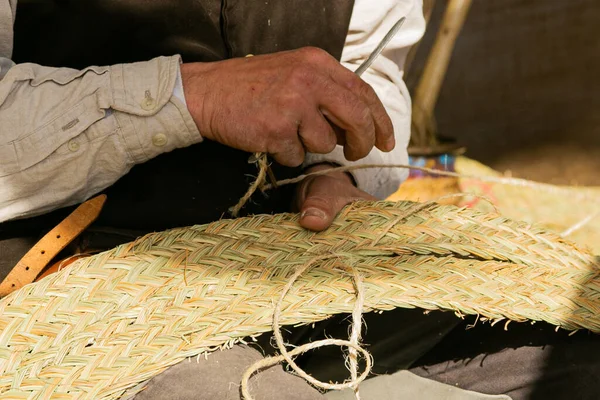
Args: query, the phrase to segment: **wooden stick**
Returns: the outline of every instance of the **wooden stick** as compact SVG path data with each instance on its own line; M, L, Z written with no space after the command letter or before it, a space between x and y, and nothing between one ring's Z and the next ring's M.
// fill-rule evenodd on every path
M462 28L473 0L449 0L433 46L428 58L426 65L413 97L413 113L412 120L413 124L412 141L415 146L423 147L436 145L435 131L431 119L447 69L456 39Z
M415 58L418 51L420 45L423 39L413 45L409 51L406 58L404 65L404 72L406 76ZM435 0L423 0L423 13L425 21L425 25L428 26L435 4Z

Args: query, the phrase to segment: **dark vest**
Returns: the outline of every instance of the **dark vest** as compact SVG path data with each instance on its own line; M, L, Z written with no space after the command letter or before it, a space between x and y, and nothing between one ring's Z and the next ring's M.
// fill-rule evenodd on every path
M322 48L339 59L343 48L353 7L353 0L119 0L19 0L15 28L14 62L33 62L47 66L81 68L91 65L106 65L147 60L160 55L182 54L184 62L209 62L252 54L257 55L311 46ZM245 192L256 173L255 166L247 163L249 154L206 141L197 145L162 155L144 164L135 167L107 191L108 201L95 227L108 227L140 233L172 227L210 222L227 215L227 211ZM25 249L72 210L67 208L39 217L0 224L0 274L4 275ZM243 212L250 213L287 211L290 205L292 188L286 187L269 193L255 195ZM298 170L274 165L275 176L283 178L297 174ZM18 238L27 238L26 246L20 239L21 249L11 256L10 249Z

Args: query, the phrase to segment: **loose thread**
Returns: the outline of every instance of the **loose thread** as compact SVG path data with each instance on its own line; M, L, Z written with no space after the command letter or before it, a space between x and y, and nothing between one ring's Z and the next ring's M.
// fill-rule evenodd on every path
M257 179L249 189L247 193L240 200L236 206L231 209L232 215L236 217L239 211L259 186L264 191L281 186L300 182L308 177L324 175L334 172L349 172L354 170L376 168L401 168L421 171L434 175L477 180L477 181L522 187L526 187L543 191L548 193L561 194L568 194L570 197L578 199L592 199L587 193L574 193L569 189L523 179L491 176L479 176L439 170L402 164L366 164L336 167L315 171L289 179L275 180L274 176L270 176L272 183L266 184L266 177L269 170L266 155L263 153L257 153L260 155L259 162L259 173ZM562 232L561 236L566 237L585 226L600 214L600 208L585 217L581 220ZM479 196L469 193L457 193L449 196ZM498 210L492 201L488 200L497 213Z
M265 184L267 175L269 170L268 161L266 153L257 153L253 156L258 166L258 174L256 180L252 183L243 197L239 200L237 204L229 209L230 214L234 217L237 217L240 211L256 191L257 189L266 190L266 186ZM273 182L268 186L274 187L278 186L277 182Z
M588 215L581 220L574 224L564 231L561 234L562 237L566 237L581 229L595 218L600 215L600 210L598 210Z
M334 172L349 172L362 169L383 168L398 168L421 171L434 175L459 178L464 179L472 179L477 181L537 189L548 193L565 194L578 199L590 199L590 196L584 193L574 193L567 188L563 188L548 184L526 180L526 179L491 176L478 176L440 170L424 167L413 166L405 164L365 164L335 167L316 171L300 175L294 178L278 180L272 174L269 167L266 153L255 153L255 158L259 169L257 178L249 188L247 192L234 207L230 208L230 213L235 217L250 198L255 191L259 188L264 191L286 185L298 183L310 176L317 176L324 175ZM271 183L266 183L267 176L270 177Z
M297 183L310 176L326 175L332 172L348 172L361 169L382 168L401 168L420 171L435 175L477 180L484 182L497 183L507 185L533 188L552 193L567 193L571 196L575 195L569 189L563 188L548 184L530 181L525 179L490 176L481 176L471 175L422 167L413 166L404 164L363 164L359 165L355 165L336 167L311 172L294 178L279 180L276 182L277 186ZM588 198L590 197L582 193L575 193L576 197L581 198ZM266 184L262 189L267 190L274 188L273 184Z

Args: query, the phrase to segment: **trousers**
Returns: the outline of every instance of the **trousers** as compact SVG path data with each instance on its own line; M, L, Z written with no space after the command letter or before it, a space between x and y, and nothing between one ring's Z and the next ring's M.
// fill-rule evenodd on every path
M590 400L600 398L600 384L595 378L600 372L600 336L582 331L571 335L548 324L511 323L506 331L504 325L475 324L474 317L461 321L451 313L437 312L426 314L419 310L406 310L398 309L381 314L366 314L364 344L373 355L375 365L371 379L362 384L369 389L362 392L364 399L407 399L414 400L445 399L468 400L501 399L526 400L549 399L563 400L572 399ZM199 361L183 362L151 380L135 400L186 399L240 400L239 386L241 374L255 361L274 352L269 342L270 335L263 335L253 349L237 347ZM254 376L249 385L257 399L351 399L350 393L328 393L323 395L299 378L277 366ZM343 353L334 347L327 347L297 358L297 363L307 372L322 381L342 381L350 375L344 366ZM286 329L286 340L292 344L328 337L346 337L348 330L348 316L342 315L310 327ZM168 387L170 397L163 397Z

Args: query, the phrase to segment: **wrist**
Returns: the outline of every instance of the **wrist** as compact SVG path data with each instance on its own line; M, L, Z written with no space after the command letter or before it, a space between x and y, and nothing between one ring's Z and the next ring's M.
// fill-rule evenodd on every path
M209 93L208 83L210 79L209 73L210 69L209 63L183 63L180 67L182 85L187 107L198 129L204 138L212 139L210 125L211 117Z

